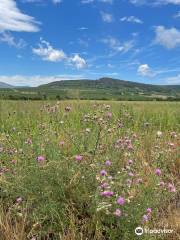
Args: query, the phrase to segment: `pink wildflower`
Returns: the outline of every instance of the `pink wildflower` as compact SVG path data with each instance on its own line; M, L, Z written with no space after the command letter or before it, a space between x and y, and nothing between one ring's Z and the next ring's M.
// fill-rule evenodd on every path
M124 198L120 196L117 200L117 204L123 206L125 203L125 199Z
M107 174L106 170L101 170L100 172L101 176L106 176Z
M83 157L82 155L76 155L75 159L77 160L75 161L80 161L84 158Z
M114 213L115 216L119 217L123 214L122 213L120 209L116 209Z
M161 175L161 171L158 167L155 171L155 173L158 177L159 176Z
M112 191L103 191L105 192L101 192L100 195L106 197L110 197L114 195L114 192Z

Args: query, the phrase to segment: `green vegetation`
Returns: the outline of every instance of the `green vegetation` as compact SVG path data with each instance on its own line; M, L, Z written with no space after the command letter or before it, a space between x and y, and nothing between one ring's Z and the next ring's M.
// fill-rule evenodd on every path
M179 198L179 174L180 164L178 156L178 149L180 114L180 104L176 102L141 102L65 101L6 101L0 100L0 107L0 236L0 240L45 240L49 239L58 240L116 240L121 239L125 240L140 239L133 233L137 226L160 229L173 229L173 233L164 235L153 235L145 234L139 237L143 240L162 239L177 240L180 219L178 206Z
M21 100L43 100L47 99L52 100L78 99L85 100L116 100L120 101L125 100L135 100L144 101L161 100L176 101L180 100L180 86L166 86L150 85L119 80L108 78L104 78L97 80L68 80L55 82L40 86L36 88L5 88L0 88L0 99Z

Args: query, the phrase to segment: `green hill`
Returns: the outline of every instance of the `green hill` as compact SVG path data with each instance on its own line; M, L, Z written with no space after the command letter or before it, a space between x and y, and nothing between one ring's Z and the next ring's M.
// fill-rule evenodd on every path
M82 80L67 80L52 82L47 84L32 88L20 88L1 90L0 95L1 98L16 99L56 99L60 100L65 99L86 99L119 100L180 100L180 85L153 85L134 82L115 79L109 78L101 78L97 80L80 79Z

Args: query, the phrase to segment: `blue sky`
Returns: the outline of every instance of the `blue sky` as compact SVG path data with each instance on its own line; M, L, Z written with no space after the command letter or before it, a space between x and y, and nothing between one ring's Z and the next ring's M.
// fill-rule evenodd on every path
M23 85L36 86L40 84L63 79L76 79L85 78L96 79L104 76L147 83L158 84L180 84L180 0L65 0L0 0L0 81L16 85Z

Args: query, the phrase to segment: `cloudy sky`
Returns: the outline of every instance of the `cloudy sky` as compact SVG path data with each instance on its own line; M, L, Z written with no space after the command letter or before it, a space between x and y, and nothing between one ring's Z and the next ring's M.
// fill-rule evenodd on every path
M38 84L65 79L76 79L85 78L96 79L100 77L105 76L127 80L156 84L180 84L180 0L0 0L0 81L16 85L22 85L37 86Z

